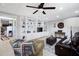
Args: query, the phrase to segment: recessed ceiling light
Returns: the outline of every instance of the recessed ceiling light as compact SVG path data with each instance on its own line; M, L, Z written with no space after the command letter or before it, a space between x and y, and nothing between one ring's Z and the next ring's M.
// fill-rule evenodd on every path
M75 13L79 13L79 11L75 11Z
M63 10L63 7L60 7L59 10Z
M58 18L59 18L59 16L55 16Z

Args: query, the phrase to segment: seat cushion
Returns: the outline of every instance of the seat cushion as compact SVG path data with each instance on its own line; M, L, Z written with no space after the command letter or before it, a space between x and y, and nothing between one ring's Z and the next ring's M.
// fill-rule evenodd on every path
M14 56L14 51L12 47L9 42L9 40L5 40L5 41L0 40L0 56Z

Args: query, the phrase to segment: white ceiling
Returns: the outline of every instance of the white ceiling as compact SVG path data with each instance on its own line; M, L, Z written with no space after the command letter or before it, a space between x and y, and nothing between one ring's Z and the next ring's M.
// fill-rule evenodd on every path
M68 18L74 16L79 16L79 3L47 3L43 6L51 7L55 6L57 8L54 10L45 10L46 14L47 15L42 14L42 10L40 10L35 14L32 13L36 10L38 9L30 8L26 7L26 5L35 6L37 7L40 3L0 3L0 11L9 13L17 15L27 16L32 18L32 17L36 19L46 21L57 20L61 20L65 18Z

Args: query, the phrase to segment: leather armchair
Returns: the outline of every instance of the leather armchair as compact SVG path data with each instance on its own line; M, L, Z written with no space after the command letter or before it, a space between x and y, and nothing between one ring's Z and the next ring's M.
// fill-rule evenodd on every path
M79 54L79 32L77 32L76 34L75 32L74 38L73 36L72 42L68 43L69 42L65 43L61 43L65 40L67 39L63 38L56 44L55 49L55 54L61 56L78 56Z
M46 43L50 45L52 45L57 41L56 37L50 36L52 37L48 37L46 40Z
M75 48L70 46L69 44L65 44L61 43L62 44L58 43L60 44L56 44L55 49L55 54L59 56L68 56L77 55Z

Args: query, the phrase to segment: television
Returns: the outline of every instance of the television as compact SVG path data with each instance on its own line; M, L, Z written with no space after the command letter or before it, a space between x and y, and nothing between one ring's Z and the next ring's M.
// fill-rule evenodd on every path
M43 30L43 28L41 27L37 27L37 32L42 32Z

